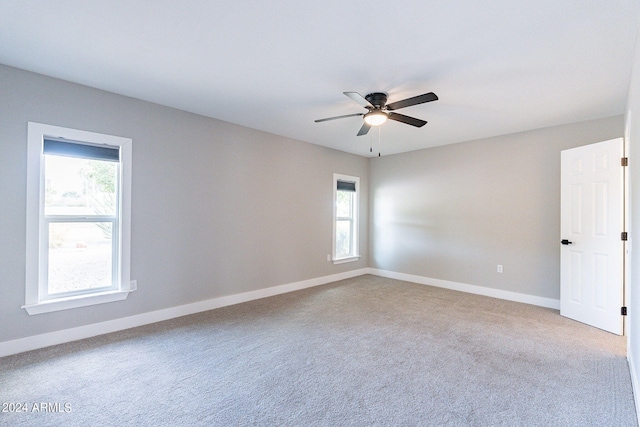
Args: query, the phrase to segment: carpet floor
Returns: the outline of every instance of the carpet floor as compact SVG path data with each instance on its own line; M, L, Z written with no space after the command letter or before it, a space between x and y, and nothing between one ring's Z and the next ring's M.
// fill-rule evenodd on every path
M9 426L523 426L638 426L624 339L562 317L554 310L367 275L321 286L88 339L33 351L0 359L0 425Z

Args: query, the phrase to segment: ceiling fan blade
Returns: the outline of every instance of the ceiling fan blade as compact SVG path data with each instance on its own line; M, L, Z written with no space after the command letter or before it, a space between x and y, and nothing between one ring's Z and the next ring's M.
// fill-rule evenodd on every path
M366 108L375 108L373 105L358 93L356 92L343 92L343 94L347 96L354 101L360 105Z
M365 122L364 121L363 125L359 131L357 135L358 136L366 135L371 127L372 126Z
M415 105L433 101L438 100L438 98L436 94L432 92L420 95L391 103L392 104L387 104L386 109L390 111L399 109Z
M354 113L356 114L351 114L339 116L332 117L328 118L318 119L314 121L314 122L318 123L327 121L339 119L343 118L359 116L363 116L365 114L363 113Z
M407 124L417 127L422 127L428 122L423 120L412 117L397 113L389 112L388 115L388 119L393 120Z

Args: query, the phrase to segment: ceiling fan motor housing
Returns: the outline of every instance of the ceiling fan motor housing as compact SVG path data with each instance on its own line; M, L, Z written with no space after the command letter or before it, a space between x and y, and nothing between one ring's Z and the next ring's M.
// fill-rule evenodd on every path
M367 95L365 97L366 100L378 109L381 109L385 107L387 100L387 94L385 93L375 92Z

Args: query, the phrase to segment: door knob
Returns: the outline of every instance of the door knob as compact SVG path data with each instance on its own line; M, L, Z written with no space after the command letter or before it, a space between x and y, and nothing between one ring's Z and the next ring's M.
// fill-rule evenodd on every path
M574 243L566 239L562 239L564 240L561 240L561 244L564 245L570 245Z

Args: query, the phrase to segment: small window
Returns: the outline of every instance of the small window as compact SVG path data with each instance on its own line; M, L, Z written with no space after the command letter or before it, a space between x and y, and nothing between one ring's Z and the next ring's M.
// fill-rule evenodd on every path
M30 315L125 299L129 290L131 139L34 123L28 123L27 231L26 309Z
M334 221L333 244L333 263L339 263L353 261L357 260L359 256L358 251L358 204L359 178L345 175L334 174Z

